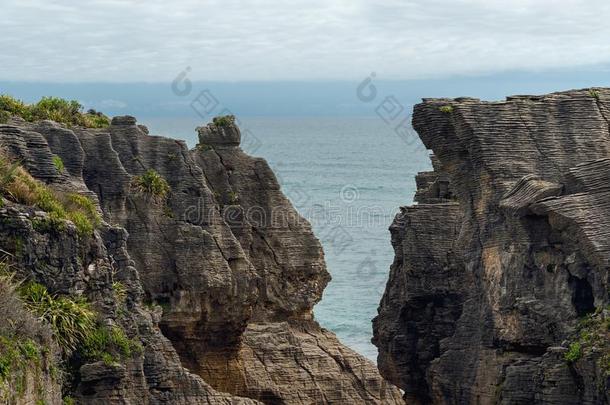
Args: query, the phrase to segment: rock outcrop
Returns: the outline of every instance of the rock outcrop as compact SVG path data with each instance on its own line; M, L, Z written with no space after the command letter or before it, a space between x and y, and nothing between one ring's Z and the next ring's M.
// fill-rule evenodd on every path
M474 99L426 99L414 108L413 125L427 148L431 149L434 171L417 175L416 205L401 209L390 229L395 255L389 280L374 325L374 342L379 349L378 364L383 376L404 390L407 403L476 404L606 404L610 402L609 268L610 184L610 89L592 89L551 94L544 96L514 96L503 102L484 102Z
M253 404L259 402L218 392L200 378L183 367L175 350L158 328L161 308L146 309L142 301L143 291L135 261L131 258L127 248L128 233L122 228L110 225L106 222L91 238L82 237L71 223L62 230L36 226L37 222L46 219L49 215L32 207L6 202L0 212L0 244L3 254L17 272L17 277L40 282L52 293L88 298L107 325L118 326L127 332L128 336L141 341L143 352L120 364L107 364L102 361L80 365L75 381L54 381L64 385L63 390L80 403L95 404L211 404ZM0 126L0 141L5 149L23 164L29 172L56 190L75 191L94 196L83 181L85 155L74 133L51 122L43 122L32 125L17 121L15 125ZM53 163L53 151L62 156L66 171L59 172ZM127 294L124 299L119 298L113 288L113 284L118 282L125 286ZM60 403L62 396L57 396L47 403ZM26 403L27 398L19 398L15 403ZM49 389L60 390L49 384Z
M76 192L94 198L104 222L91 238L84 238L71 226L61 231L35 229L31 221L45 213L7 201L1 211L0 241L3 250L10 254L22 276L40 282L53 293L88 297L108 325L117 325L143 344L143 352L115 365L102 362L80 364L76 379L65 390L82 403L250 404L403 403L399 391L381 378L374 364L342 345L333 334L319 327L311 313L329 279L321 247L307 222L299 216L284 195L265 160L249 157L239 147L239 129L229 121L200 128L202 143L190 152L184 142L148 134L148 130L131 117L115 117L110 127L102 129L68 128L49 121L29 123L13 118L8 125L0 125L0 144L35 177L57 190ZM133 181L150 172L166 180L172 191L159 197L136 190ZM127 287L127 297L123 302L112 287L118 282ZM57 169L52 157L60 156L65 169Z

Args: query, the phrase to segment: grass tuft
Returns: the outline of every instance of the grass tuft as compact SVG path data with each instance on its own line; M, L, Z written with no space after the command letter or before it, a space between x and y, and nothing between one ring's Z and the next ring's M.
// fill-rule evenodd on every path
M126 285L119 281L114 281L112 284L112 289L113 289L116 300L120 303L124 303L128 295Z
M69 297L53 295L49 293L45 286L35 282L26 282L19 286L17 290L26 307L41 319L49 324L53 333L54 339L63 350L67 353L74 351L78 346L80 342L84 341L92 332L95 327L95 312L91 310L89 305L84 299L74 299Z
M90 361L103 361L107 364L115 363L124 358L129 358L136 354L141 354L143 350L141 345L138 341L128 338L121 328L114 326L112 327L100 326L87 336L83 343L82 354L84 358Z
M599 91L594 89L590 89L589 92L590 96L599 101L600 96Z
M440 106L439 110L444 113L449 114L453 112L453 106L450 105Z
M87 361L103 361L110 365L143 352L143 348L139 340L128 338L123 329L117 326L108 327L100 324L98 320L98 315L86 300L67 296L51 294L44 285L31 281L20 283L16 290L24 307L41 321L50 327L53 339L61 349L65 359L75 356L75 358ZM21 357L27 360L35 360L41 357L41 349L35 342L25 340L13 349L18 350ZM128 293L124 285L116 288L119 283L114 283L115 294L119 295ZM3 373L2 336L0 333L0 379ZM16 356L11 353L9 360ZM2 279L8 282L9 278ZM121 290L118 294L117 289Z
M60 156L54 155L52 159L53 161L53 163L59 173L63 172L65 166L64 165L63 161Z
M143 174L134 177L132 181L132 186L137 192L150 195L158 201L162 201L166 199L171 190L171 189L167 181L158 173L154 169L150 169Z

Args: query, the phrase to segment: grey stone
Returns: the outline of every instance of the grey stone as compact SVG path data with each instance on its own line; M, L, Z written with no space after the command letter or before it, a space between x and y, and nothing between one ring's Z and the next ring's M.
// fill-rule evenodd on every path
M587 347L579 360L570 365L563 357L566 345L578 339L576 328L583 316L597 312L597 318L608 304L610 244L610 164L610 89L568 91L541 96L514 96L503 102L484 102L472 99L426 99L415 107L412 123L425 145L434 152L434 171L418 174L417 205L403 209L390 228L395 255L390 277L374 323L374 342L379 349L378 365L383 375L404 390L406 402L445 404L602 404L610 402L608 377L601 365L601 350ZM609 350L606 330L604 350L607 356Z
M292 207L265 161L247 156L239 147L239 130L233 125L203 138L212 149L189 151L183 141L150 135L131 117L115 117L111 126L103 129L65 128L48 123L23 123L0 126L0 141L33 175L55 189L92 195L105 221L92 238L81 238L71 224L62 232L39 232L30 224L34 209L9 202L0 212L0 244L13 256L23 275L43 283L51 292L87 296L108 324L120 326L129 336L142 342L143 352L112 367L102 363L84 364L73 395L84 404L255 404L403 403L398 389L382 379L372 362L343 346L333 334L320 328L313 318L313 310L330 278L325 266L323 252L309 225ZM171 191L165 200L155 199L132 188L134 178L152 169L168 181ZM112 286L115 281L126 285L127 295L124 304L118 301ZM62 158L67 168L60 174L53 164L53 154ZM266 214L265 221L249 215L252 211ZM16 234L23 242L15 243Z

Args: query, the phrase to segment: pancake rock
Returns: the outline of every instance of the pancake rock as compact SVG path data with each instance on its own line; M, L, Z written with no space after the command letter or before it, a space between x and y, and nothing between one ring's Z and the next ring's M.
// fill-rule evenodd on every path
M488 404L606 404L610 402L609 270L610 234L610 89L591 89L550 94L543 96L514 96L502 102L484 102L474 99L426 99L415 107L412 123L426 147L432 150L433 171L417 174L417 205L402 208L390 228L395 256L386 290L374 322L374 342L379 349L379 369L386 378L403 389L408 403L463 404L469 403Z
M0 144L35 177L56 190L74 192L93 198L104 221L91 238L82 238L73 227L40 233L32 224L32 219L44 213L6 201L0 237L3 248L13 255L22 275L45 285L52 293L88 297L107 324L119 326L131 338L142 343L143 350L128 360L112 364L101 362L80 364L73 385L63 388L81 403L306 404L343 403L347 404L404 403L398 389L383 379L373 363L342 345L335 336L315 323L312 311L330 278L326 269L322 249L309 224L297 213L282 192L273 172L263 159L249 157L239 148L240 132L231 120L222 120L199 128L200 144L190 151L184 142L152 135L132 117L115 117L109 127L104 129L68 128L50 121L28 123L14 118L0 128ZM168 189L155 195L141 190L141 182L146 177L166 180ZM112 288L118 281L126 286L128 296L123 303ZM65 167L61 171L53 164L54 156L60 157ZM16 235L25 242L11 244Z

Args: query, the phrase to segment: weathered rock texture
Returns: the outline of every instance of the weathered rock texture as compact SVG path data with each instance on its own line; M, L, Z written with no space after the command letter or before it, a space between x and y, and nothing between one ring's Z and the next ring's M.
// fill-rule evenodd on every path
M84 403L189 403L346 404L403 403L399 391L383 380L372 363L342 345L333 334L319 327L311 313L329 279L321 247L307 222L299 216L282 193L274 175L264 160L250 157L239 148L239 129L233 125L218 127L212 123L201 130L205 143L189 152L184 142L152 135L132 117L115 117L108 129L68 129L51 122L27 123L13 119L9 125L0 126L0 143L25 166L32 175L59 190L73 190L92 196L99 204L105 223L90 240L79 238L74 229L54 234L41 234L31 226L33 209L9 204L1 213L6 218L0 231L0 242L14 255L25 276L39 280L53 292L84 295L97 304L110 325L117 324L144 344L144 354L116 367L98 363L82 365L74 395ZM160 199L133 189L133 179L152 169L167 180L171 188L168 198ZM121 305L112 291L112 283L118 280L129 287L128 299ZM64 161L65 169L60 173L52 163L53 154ZM23 242L10 245L15 236Z
M0 211L0 245L4 254L8 254L12 265L18 271L18 275L42 283L53 293L87 297L101 315L106 324L120 326L131 337L141 341L144 349L142 355L137 355L123 364L109 365L102 362L81 365L75 385L63 388L81 403L94 404L248 404L257 402L216 391L199 377L191 373L183 367L175 350L158 328L159 314L144 308L141 300L143 293L136 264L127 251L127 232L122 228L105 224L90 238L79 237L74 226L70 225L64 230L36 229L33 222L47 215L30 207L7 203ZM58 190L71 190L96 195L88 191L81 178L85 156L74 133L48 121L34 125L0 126L0 142L7 151L21 162L29 172ZM60 174L52 162L52 150L58 154L67 151L63 156L66 170ZM128 294L124 302L117 297L112 287L114 282L122 282L127 288ZM61 403L61 396L57 396L47 403ZM23 398L18 403L25 403Z
M396 256L374 326L374 343L379 347L379 368L384 376L404 390L406 402L446 404L534 404L607 404L610 400L609 390L610 354L608 327L610 236L610 89L594 89L535 96L512 96L503 102L484 102L474 99L426 99L414 109L413 124L425 145L432 150L434 171L417 175L417 205L401 209L390 229ZM578 343L583 349L571 363L564 358L569 346Z

